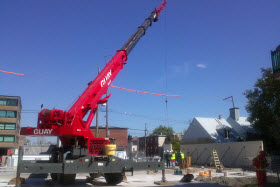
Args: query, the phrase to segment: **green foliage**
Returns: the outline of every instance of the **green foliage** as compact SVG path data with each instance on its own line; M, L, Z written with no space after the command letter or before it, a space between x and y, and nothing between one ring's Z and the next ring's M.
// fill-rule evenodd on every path
M154 129L153 131L153 135L164 135L173 134L174 132L172 128L173 127L168 127L161 125L160 126Z
M260 134L261 139L264 141L264 147L268 152L273 153L280 153L280 81L274 80L272 71L271 67L267 69L261 69L262 73L262 78L257 79L253 90L247 90L244 94L248 100L246 107L246 109L249 114L249 120L252 124L253 128L257 130Z
M173 138L171 142L173 151L178 152L180 152L180 142L177 136L175 136L174 140Z

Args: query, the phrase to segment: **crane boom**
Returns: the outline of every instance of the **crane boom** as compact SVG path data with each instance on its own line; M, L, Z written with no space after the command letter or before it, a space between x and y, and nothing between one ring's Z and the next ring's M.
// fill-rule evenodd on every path
M90 148L93 140L104 140L104 138L95 138L89 128L99 104L106 103L111 95L103 98L101 97L105 94L112 82L116 77L126 62L128 54L129 54L146 31L152 24L152 22L156 22L161 12L166 4L166 0L164 0L150 15L129 39L120 50L118 50L114 56L93 81L89 83L86 89L68 111L64 111L56 109L48 110L50 109L43 109L38 115L38 121L37 128L26 127L21 129L21 135L48 135L59 136L63 145L73 145L78 139L79 145ZM98 151L89 152L93 154L98 154ZM83 120L87 116L86 122ZM109 142L105 142L106 145Z
M136 31L131 37L124 45L121 49L121 50L125 50L127 55L129 54L140 39L145 33L148 28L148 27L152 25L152 22L156 22L157 21L160 14L166 4L166 0L164 0L151 14L144 22Z

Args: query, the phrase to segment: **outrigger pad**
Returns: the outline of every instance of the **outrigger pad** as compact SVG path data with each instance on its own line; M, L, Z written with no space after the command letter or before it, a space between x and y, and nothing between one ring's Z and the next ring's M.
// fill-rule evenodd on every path
M155 181L154 184L158 185L162 185L167 186L168 185L169 186L174 185L174 182L170 181L164 181L166 182L160 181Z
M9 181L8 185L13 185L20 184L18 185L22 184L25 184L25 179L20 177L18 178L14 178Z

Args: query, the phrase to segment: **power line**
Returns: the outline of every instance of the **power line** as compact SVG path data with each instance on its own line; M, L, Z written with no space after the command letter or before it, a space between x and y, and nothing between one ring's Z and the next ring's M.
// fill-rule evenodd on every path
M166 122L166 119L159 118L145 115L132 113L130 112L123 112L115 110L110 109L109 111L111 112L120 114L125 115L131 116L135 117L142 118L150 120L155 120L162 121ZM188 121L178 120L170 120L169 118L168 122L178 123L183 124L188 124ZM105 112L106 111L102 109L101 112Z
M168 119L164 119L157 117L150 116L141 114L138 114L130 112L124 112L116 110L110 109L109 108L109 112L111 112L123 115L135 117L151 120L161 121L164 122L168 121L169 122L181 124L189 124L189 121L179 120ZM37 113L40 111L38 110L22 110L22 113ZM100 107L100 112L107 112L104 109Z

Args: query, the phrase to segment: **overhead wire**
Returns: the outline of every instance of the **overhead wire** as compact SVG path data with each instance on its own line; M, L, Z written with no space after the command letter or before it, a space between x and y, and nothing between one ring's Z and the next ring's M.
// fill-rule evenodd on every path
M164 35L163 33L164 39L164 59L165 67L164 65L165 69L164 71L165 73L165 93L167 93L167 38L166 29L167 31L166 27L167 19L166 20L167 14L167 10L165 7L164 14ZM165 101L166 104L165 109L166 125L168 127L169 127L168 112L168 100L166 96Z

